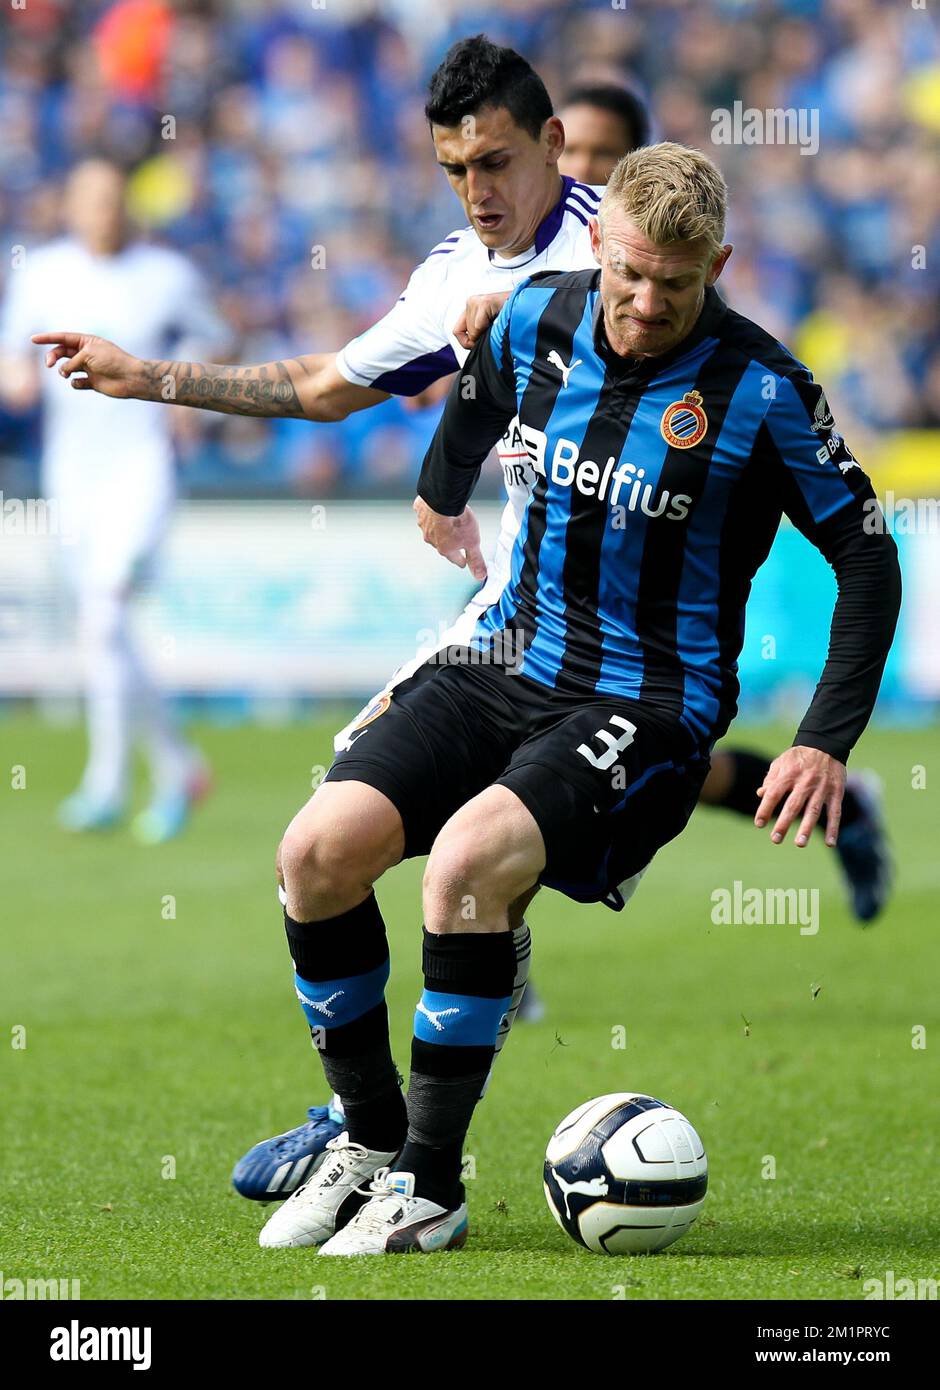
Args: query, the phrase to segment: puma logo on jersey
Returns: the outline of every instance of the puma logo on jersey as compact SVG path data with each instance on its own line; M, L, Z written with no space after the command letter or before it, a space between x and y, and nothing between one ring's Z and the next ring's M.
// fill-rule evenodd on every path
M322 1001L311 999L303 993L295 985L295 992L300 1002L320 1012L325 1016L329 1018L335 1017L335 1012L328 1007L334 1000L345 994L345 990L339 990L335 992L326 999Z
M461 1010L457 1007L451 1007L437 1011L428 1010L423 1001L419 1001L417 1005L417 1011L423 1014L430 1022L433 1028L438 1032L444 1032L444 1025L437 1020L445 1017L459 1014Z
M605 1196L608 1192L608 1186L606 1178L602 1176L586 1181L566 1182L558 1173L556 1169L552 1166L552 1174L564 1196L566 1215L570 1220L571 1216L569 1201L570 1194L579 1194L587 1196Z
M567 387L569 376L577 366L582 364L583 359L579 359L566 366L557 350L551 350L547 357L547 362L556 367L561 371L563 379L562 385L563 389Z

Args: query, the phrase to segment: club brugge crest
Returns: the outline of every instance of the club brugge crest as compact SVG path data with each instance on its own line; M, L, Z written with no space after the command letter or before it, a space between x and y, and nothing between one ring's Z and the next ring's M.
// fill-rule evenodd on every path
M702 406L702 395L697 391L693 390L686 393L681 400L671 403L664 412L661 421L661 435L671 447L684 449L692 447L703 439L708 429L708 418Z

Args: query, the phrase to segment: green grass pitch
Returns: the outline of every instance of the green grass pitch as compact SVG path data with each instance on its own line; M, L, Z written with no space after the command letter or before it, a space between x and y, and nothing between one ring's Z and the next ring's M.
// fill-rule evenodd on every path
M79 1278L84 1299L608 1299L863 1298L868 1278L940 1278L936 1107L940 1084L937 798L938 730L869 732L853 761L876 768L885 785L900 880L886 918L864 931L849 918L834 857L822 845L774 847L742 818L700 809L683 835L661 853L625 913L577 906L547 891L533 909L534 977L549 1009L544 1023L516 1027L468 1137L477 1175L467 1183L472 1233L464 1251L421 1258L319 1262L312 1250L266 1251L256 1245L266 1208L235 1196L228 1181L233 1161L254 1141L302 1121L306 1105L325 1099L322 1077L293 994L272 873L278 834L309 793L311 766L327 761L333 720L283 728L198 728L219 784L183 839L156 850L138 848L123 829L95 839L69 839L52 825L56 801L74 785L83 751L79 734L20 716L3 719L3 967L0 976L3 1212L0 1255L2 1278ZM702 1219L674 1248L654 1257L602 1258L574 1246L549 1217L540 1182L545 1141L561 1116L592 1095L633 1088L661 1096L682 1109L700 1129L710 1157L710 1192ZM379 887L394 958L389 998L398 1063L406 1068L413 1007L420 988L420 864L401 865ZM747 887L819 887L821 927L713 925L711 893L737 879ZM775 752L788 741L784 730L739 731L737 738ZM927 789L911 787L914 765L926 767Z

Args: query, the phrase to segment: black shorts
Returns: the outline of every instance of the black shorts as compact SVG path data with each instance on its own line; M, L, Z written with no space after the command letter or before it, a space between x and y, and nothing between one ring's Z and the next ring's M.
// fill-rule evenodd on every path
M708 752L677 719L641 701L612 696L579 697L560 693L496 664L459 662L466 649L450 649L436 654L413 675L376 700L350 732L325 779L362 781L391 799L404 823L406 858L427 853L444 824L466 802L494 783L511 788L535 818L545 843L546 864L539 881L580 902L602 901L619 911L625 903L618 887L647 867L657 850L682 831L695 805L709 767Z

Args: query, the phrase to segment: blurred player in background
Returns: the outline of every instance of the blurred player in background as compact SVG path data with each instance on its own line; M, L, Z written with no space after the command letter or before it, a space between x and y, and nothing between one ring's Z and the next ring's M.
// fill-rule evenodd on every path
M565 150L559 166L562 172L588 184L605 186L622 155L648 143L650 136L649 118L643 102L630 89L611 83L585 83L570 90L559 112L565 131Z
M125 815L129 793L131 750L138 733L146 750L152 781L152 801L132 822L136 837L147 844L161 842L181 830L191 806L207 789L208 772L199 754L177 731L168 706L141 659L131 634L130 598L147 573L169 522L175 495L175 468L169 414L143 402L122 405L103 396L81 399L53 374L41 373L28 336L52 321L83 321L147 354L165 352L173 343L194 352L225 351L227 334L194 267L176 252L135 238L125 214L125 174L111 161L90 158L74 168L67 182L64 204L66 236L28 254L24 266L11 272L0 328L4 367L0 380L7 404L20 410L42 400L42 491L58 510L62 568L76 606L81 640L88 737L87 763L79 787L59 808L60 825L75 832L110 828Z

